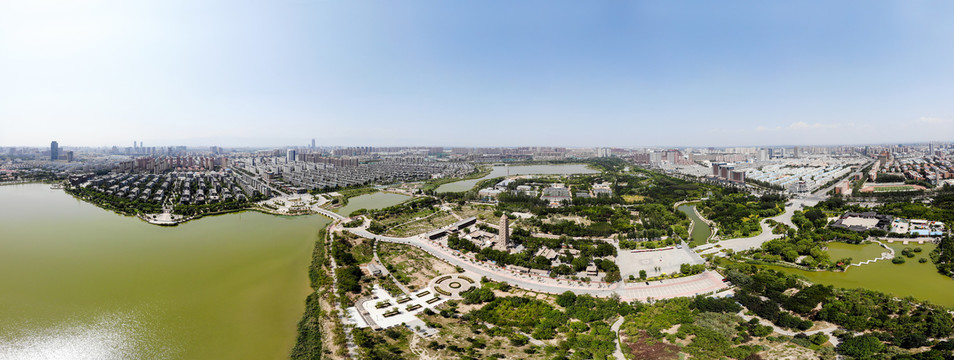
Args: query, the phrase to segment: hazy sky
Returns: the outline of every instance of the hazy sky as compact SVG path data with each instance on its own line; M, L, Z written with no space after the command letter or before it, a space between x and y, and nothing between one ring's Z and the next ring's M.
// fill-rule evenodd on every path
M303 145L315 137L320 145L427 145L496 146L537 145L598 146L814 144L931 141L954 141L954 1L884 1L697 1L309 1L305 0L151 1L0 0L0 146L45 145L55 139L62 145L130 145L136 139L149 145Z

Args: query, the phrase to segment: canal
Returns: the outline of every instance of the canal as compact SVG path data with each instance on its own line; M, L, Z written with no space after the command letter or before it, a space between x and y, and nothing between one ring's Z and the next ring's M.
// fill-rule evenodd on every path
M707 240L711 235L712 231L708 224L697 215L695 209L695 205L691 204L684 204L677 207L678 210L686 214L692 222L692 231L690 234L691 241L690 246L694 247L708 243Z

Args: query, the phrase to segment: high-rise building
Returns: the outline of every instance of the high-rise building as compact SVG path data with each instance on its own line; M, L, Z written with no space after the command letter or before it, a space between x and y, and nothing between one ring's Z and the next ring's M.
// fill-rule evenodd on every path
M296 150L292 149L288 149L286 155L286 161L287 163L291 163L295 161L297 153Z
M510 245L509 242L509 219L506 214L505 214L500 217L499 232L497 241L494 245L494 250L507 251Z
M316 148L316 140L313 138L311 141L311 147L312 149Z
M57 141L52 141L51 144L51 155L50 160L52 161L56 161L59 157L59 150Z

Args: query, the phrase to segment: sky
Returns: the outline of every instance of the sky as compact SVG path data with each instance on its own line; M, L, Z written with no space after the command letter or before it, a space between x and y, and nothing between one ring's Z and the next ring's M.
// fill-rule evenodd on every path
M252 146L306 145L314 138L320 146L603 146L608 147L810 145L954 141L954 2L946 1L449 1L173 0L151 1L0 0L0 146L45 146L55 139L63 146L131 146L134 140L149 146L185 145Z

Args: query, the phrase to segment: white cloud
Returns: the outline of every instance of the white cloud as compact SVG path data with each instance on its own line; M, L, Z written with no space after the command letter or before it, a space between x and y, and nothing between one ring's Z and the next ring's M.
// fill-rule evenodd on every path
M824 124L816 122L817 123L809 124L801 121L792 124L787 128L791 130L814 129L833 129L837 128L841 125L837 123L831 124Z
M916 122L923 124L930 125L946 125L954 123L954 118L944 117L926 117L924 116L917 119Z

